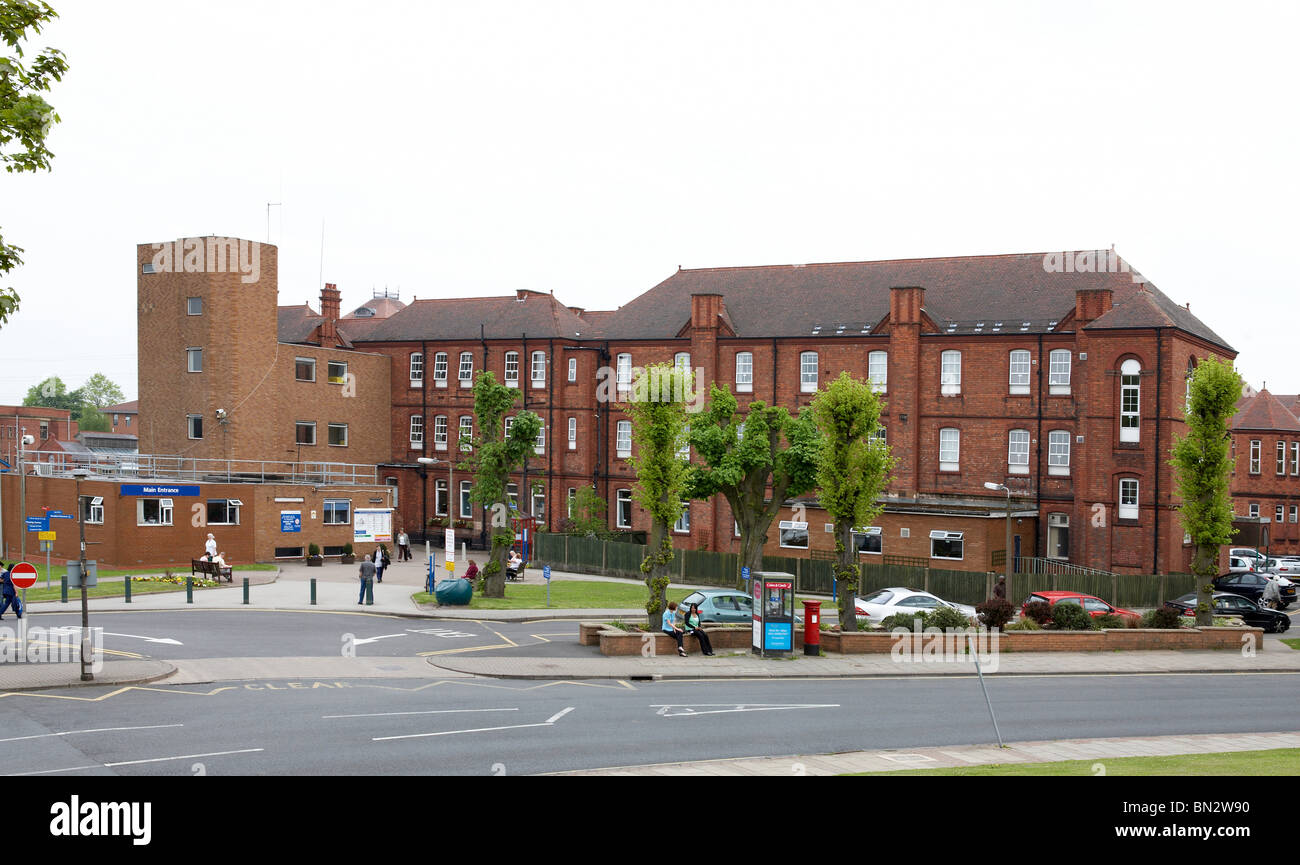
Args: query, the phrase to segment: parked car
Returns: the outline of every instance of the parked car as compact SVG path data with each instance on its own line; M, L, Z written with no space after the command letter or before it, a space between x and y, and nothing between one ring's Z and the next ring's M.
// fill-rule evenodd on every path
M1242 596L1258 603L1268 582L1273 579L1277 582L1279 593L1279 609L1285 609L1295 602L1297 595L1297 586L1288 579L1263 573L1247 572L1245 573L1228 573L1217 578L1212 583L1216 591L1220 591Z
M1267 558L1255 548L1230 548L1229 553L1229 557L1235 557L1253 559L1262 559Z
M1289 629L1291 621L1290 617L1280 612L1261 607L1249 599L1226 592L1217 592L1212 595L1213 613L1217 616L1236 616L1241 618L1246 625L1253 627L1259 627L1270 633L1282 633ZM1196 594L1190 593L1174 600L1165 602L1164 607L1178 611L1181 616L1195 616Z
M969 618L977 615L974 607L947 601L925 591L899 587L895 587L881 590L865 597L855 598L856 615L872 624L878 624L886 618L895 614L934 610L942 605L956 610Z
M1262 567L1263 558L1257 559L1253 557L1237 556L1230 556L1229 561L1229 573L1243 573L1254 572Z
M1278 575L1287 578L1300 577L1300 558L1295 558L1287 557L1278 559L1275 571Z
M1069 603L1081 605L1094 619L1103 615L1113 615L1132 618L1140 618L1139 614L1133 611L1113 606L1099 598L1076 592L1060 590L1045 590L1031 594L1022 605L1021 612L1022 617L1029 603L1038 601L1055 605L1059 603Z
M679 611L685 611L693 604L698 603L701 623L751 623L753 619L753 600L746 592L722 589L696 590L679 603ZM795 617L796 623L802 623L803 619L802 611L796 608Z

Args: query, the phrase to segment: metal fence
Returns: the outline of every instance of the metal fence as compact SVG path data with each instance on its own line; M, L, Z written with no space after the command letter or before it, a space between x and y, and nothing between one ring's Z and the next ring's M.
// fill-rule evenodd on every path
M378 467L372 464L354 464L327 462L315 462L202 459L163 455L94 453L28 452L23 460L23 471L45 477L70 477L76 469L86 469L93 479L138 479L176 481L199 481L215 483L271 483L329 485L376 485L381 483Z

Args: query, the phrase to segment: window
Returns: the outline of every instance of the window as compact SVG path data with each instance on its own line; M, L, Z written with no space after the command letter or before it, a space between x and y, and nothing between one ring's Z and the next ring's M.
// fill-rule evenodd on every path
M316 426L315 422L295 422L295 440L298 445L316 445Z
M1011 430L1009 434L1008 457L1008 470L1010 474L1029 474L1029 455L1030 435L1028 430Z
M577 418L570 417L568 420L568 435L567 437L569 450L576 450L577 440Z
M348 444L348 424L328 423L328 442L329 446L346 447Z
M1068 559L1069 544L1068 540L1069 528L1069 518L1067 514L1061 513L1050 513L1048 517L1048 533L1047 556L1049 558L1064 560Z
M409 379L412 387L422 386L424 377L424 358L422 353L417 352L410 354L409 363Z
M531 375L532 387L536 388L540 388L545 385L546 373L546 356L544 351L534 351L531 356Z
M347 363L339 361L329 361L327 364L327 379L330 384L345 384L347 376Z
M853 548L861 555L869 554L878 555L882 553L882 531L880 527L858 527L853 530L852 537Z
M434 374L435 386L442 387L446 387L448 367L448 355L444 352L439 352L435 354L434 365Z
M448 420L446 416L435 416L434 444L435 449L443 451L447 450L448 438Z
M274 547L274 557L278 559L302 559L304 552L302 547Z
M691 458L691 450L689 438L690 434L690 425L686 424L683 428L680 438L678 440L678 447L676 457L681 460L689 462Z
M506 488L507 494L507 500L511 510L518 511L518 483L511 482L507 484Z
M137 525L173 525L173 499L167 498L142 498L137 500Z
M1300 475L1300 442L1291 442L1291 462L1290 475Z
M315 359L298 357L295 361L295 376L297 381L313 382L316 380L315 373Z
M1297 505L1290 505L1288 511L1288 521L1291 523L1297 523L1299 514Z
M505 354L505 363L504 382L509 387L518 387L519 371L519 356L518 352L510 351Z
M1057 349L1050 352L1049 357L1049 394L1070 394L1071 360L1071 351L1064 349Z
M566 507L566 516L571 520L573 516L573 507L576 496L576 488L568 488L567 492Z
M1261 440L1251 440L1250 445L1250 458L1249 472L1252 474L1259 474L1261 470Z
M1259 518L1260 507L1258 503L1251 503L1248 507L1248 516L1252 518Z
M1010 393L1014 395L1029 394L1030 390L1031 354L1028 350L1012 350L1010 354L1009 366L1010 372L1009 383Z
M630 530L632 523L632 508L631 491L627 489L621 489L616 491L616 527Z
M960 560L964 558L964 532L957 532L938 530L934 530L929 533L931 544L931 558L950 559Z
M873 390L879 393L887 392L887 351L871 351L868 356L868 378Z
M630 458L632 449L632 442L631 421L618 421L616 431L617 431L616 448L618 458Z
M751 352L738 352L735 357L736 372L735 376L737 392L753 392L753 356Z
M1284 505L1277 505L1275 508L1275 522L1281 524L1284 520Z
M191 439L203 439L203 420L201 415L192 414L187 416L188 437Z
M235 499L219 499L206 501L206 517L208 525L238 525L240 521L239 514L242 501Z
M539 455L543 454L545 450L546 431L544 422L539 425L539 429L534 444L534 452Z
M800 391L806 393L818 391L818 352L803 352L800 356Z
M503 435L505 439L509 439L512 428L515 420L515 416L509 416L504 419L504 426Z
M202 298L200 297L187 297L187 315L196 316L202 314L203 309Z
M1118 518L1123 519L1138 519L1138 480L1130 478L1124 478L1119 481L1119 501Z
M882 447L887 445L887 429L882 425L878 425L873 433L873 443L877 444Z
M544 490L539 488L535 488L532 497L532 515L536 517L542 517L545 513L545 506L546 498Z
M780 539L780 547L807 549L809 545L808 525L806 522L780 521L779 525Z
M1286 475L1286 449L1285 442L1279 440L1276 444L1276 475Z
M202 357L203 352L202 348L195 347L187 348L187 370L191 373L197 373L202 372L203 368Z
M87 524L104 524L103 496L83 496L80 498L81 510L81 520Z
M324 525L345 525L350 523L351 500L347 499L325 499L323 504L322 521Z
M1056 430L1049 433L1049 475L1056 475L1061 476L1070 474L1070 457L1071 435L1069 431Z
M473 481L461 481L459 494L460 504L460 517L466 519L472 518L473 513L472 508L472 497Z
M461 387L467 388L472 386L473 370L473 356L471 352L462 352L459 357L459 367L458 376Z
M959 471L960 444L960 430L953 428L942 428L940 432L940 471Z
M680 515L673 527L675 533L690 533L690 505L689 501L681 501L682 510Z
M630 390L632 379L632 362L631 355L627 353L622 353L617 355L616 362L616 386L618 391L625 391Z
M424 444L424 418L421 416L411 416L409 423L409 438L412 449L418 449Z
M1140 407L1140 365L1135 359L1125 360L1121 367L1121 419L1120 442L1138 442L1140 438L1139 413Z
M435 515L444 516L448 514L448 479L435 479L435 496L434 509Z
M577 358L570 358L568 361L568 382L576 382L577 378Z
M691 372L691 355L687 352L679 352L674 355L674 368L686 372Z
M956 350L948 350L941 353L941 394L946 395L959 395L961 391L961 352Z
M41 421L39 429L39 433L41 441L47 440L49 435L49 425L48 421Z
M459 420L459 442L461 452L468 452L472 451L473 426L473 420L472 416L461 416Z

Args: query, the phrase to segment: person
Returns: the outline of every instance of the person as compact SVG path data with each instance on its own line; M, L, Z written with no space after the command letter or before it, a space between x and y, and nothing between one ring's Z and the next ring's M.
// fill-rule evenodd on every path
M0 561L0 597L4 598L0 606L0 619L9 607L13 606L17 618L21 619L23 615L21 603L18 597L16 588L12 580L10 570Z
M465 579L473 581L478 577L479 571L475 560L469 559L468 566L464 578Z
M229 567L224 557L224 552L219 552L215 557L210 560L221 568L225 568Z
M368 553L359 567L360 593L358 604L364 603L367 589L376 572L375 564L371 561L371 557Z
M1261 605L1270 609L1277 609L1280 602L1280 592L1277 577L1271 578L1265 575L1266 584L1263 589L1261 597Z
M374 562L376 581L382 583L383 570L391 561L386 550L385 546L381 544L376 550Z
M399 551L399 561L411 561L411 555L409 537L403 527L399 532L397 540Z
M684 634L683 630L676 625L676 618L677 602L669 602L667 609L663 615L662 624L662 630L676 641L679 656L686 657L687 655L683 645L683 638Z
M1006 576L1000 576L994 590L994 599L1006 599Z
M213 557L217 555L218 551L217 544L213 533L208 533L205 547L206 557L205 561L211 561Z
M692 603L690 610L684 615L685 635L690 636L695 636L699 643L702 653L706 656L714 656L709 638L703 629L701 622L697 603Z
M520 578L519 572L523 563L522 558L515 549L511 548L509 554L506 570L507 580L515 580Z

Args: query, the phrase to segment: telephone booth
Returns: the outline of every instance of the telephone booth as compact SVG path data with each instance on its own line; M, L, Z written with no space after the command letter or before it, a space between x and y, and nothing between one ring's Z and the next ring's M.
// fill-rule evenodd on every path
M525 565L531 560L531 545L534 531L540 521L538 517L520 515L516 512L511 518L511 524L515 543L519 550L520 555Z
M795 577L788 573L759 571L752 574L753 623L752 652L762 656L788 656L793 654L795 618L794 608L795 592Z

